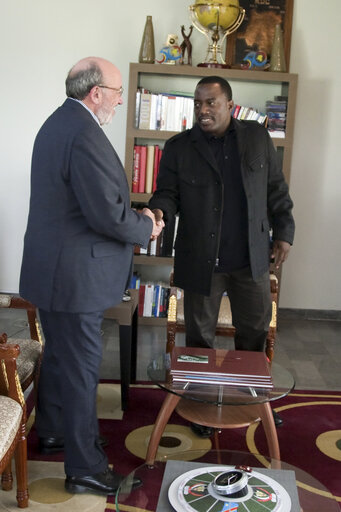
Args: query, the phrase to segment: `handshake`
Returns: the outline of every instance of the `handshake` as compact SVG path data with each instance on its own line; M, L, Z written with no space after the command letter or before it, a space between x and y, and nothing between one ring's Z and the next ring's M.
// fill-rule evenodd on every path
M157 209L153 210L153 212L148 208L144 208L141 212L142 214L147 216L150 217L153 223L153 228L151 236L151 240L155 240L160 234L165 225L163 219L163 213L161 210Z

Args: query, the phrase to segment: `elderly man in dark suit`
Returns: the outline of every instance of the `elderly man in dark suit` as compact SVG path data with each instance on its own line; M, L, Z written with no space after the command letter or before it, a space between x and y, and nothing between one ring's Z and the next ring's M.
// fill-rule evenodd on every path
M72 492L94 491L106 494L114 494L122 477L109 469L107 457L101 446L96 411L96 394L102 353L101 324L104 310L120 302L130 280L134 243L146 247L149 240L159 235L163 223L156 223L153 213L146 208L140 214L130 208L129 189L125 173L119 158L100 126L111 121L117 106L122 104L122 84L120 72L113 64L103 59L91 57L81 60L70 71L66 80L66 91L68 98L44 123L35 140L32 159L30 208L24 246L20 283L20 294L38 307L45 337L45 347L39 382L36 420L41 452L50 453L65 448L66 489Z
M179 213L179 222L175 247L174 284L184 289L184 306L187 346L213 346L222 293L227 290L230 299L233 321L236 330L235 345L236 350L263 351L271 315L271 305L269 275L269 265L271 256L269 230L272 229L273 239L272 254L277 268L287 258L294 235L294 222L291 212L293 206L275 149L266 129L255 121L239 121L231 117L233 106L232 91L228 82L221 77L211 76L202 79L196 86L194 101L194 109L197 122L193 128L175 136L166 143L161 161L156 191L148 205L159 219L169 220L174 214Z

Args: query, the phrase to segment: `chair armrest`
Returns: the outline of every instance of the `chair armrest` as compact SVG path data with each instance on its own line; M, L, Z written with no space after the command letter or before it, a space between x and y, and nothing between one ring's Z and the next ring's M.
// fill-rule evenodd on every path
M278 294L278 280L277 276L273 273L270 273L270 285L271 293L276 294Z
M36 308L35 305L19 296L8 294L0 294L0 308L22 309L26 310L27 317L30 331L30 338L42 343L37 318Z
M19 380L16 364L16 359L19 357L20 349L18 345L4 344L0 344L0 361L1 365L0 372L0 394L7 396L16 401L24 408L25 404L24 397Z

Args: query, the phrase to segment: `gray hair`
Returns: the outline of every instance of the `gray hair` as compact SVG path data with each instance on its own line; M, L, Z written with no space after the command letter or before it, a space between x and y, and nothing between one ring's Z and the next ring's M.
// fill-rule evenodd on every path
M100 67L94 62L90 62L88 67L75 72L73 67L69 72L65 82L66 88L66 95L69 97L80 100L83 100L88 94L93 87L102 83L103 77Z

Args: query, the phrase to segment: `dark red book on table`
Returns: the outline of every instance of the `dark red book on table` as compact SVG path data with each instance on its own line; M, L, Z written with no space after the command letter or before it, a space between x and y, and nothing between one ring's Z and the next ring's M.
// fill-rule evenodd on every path
M226 383L235 381L243 384L252 386L257 384L262 385L271 384L271 375L269 365L264 352L240 351L186 347L174 347L171 358L171 374L175 377L184 377L189 379L194 375L194 381L199 381L200 377L209 380L211 376L213 379L226 380Z

